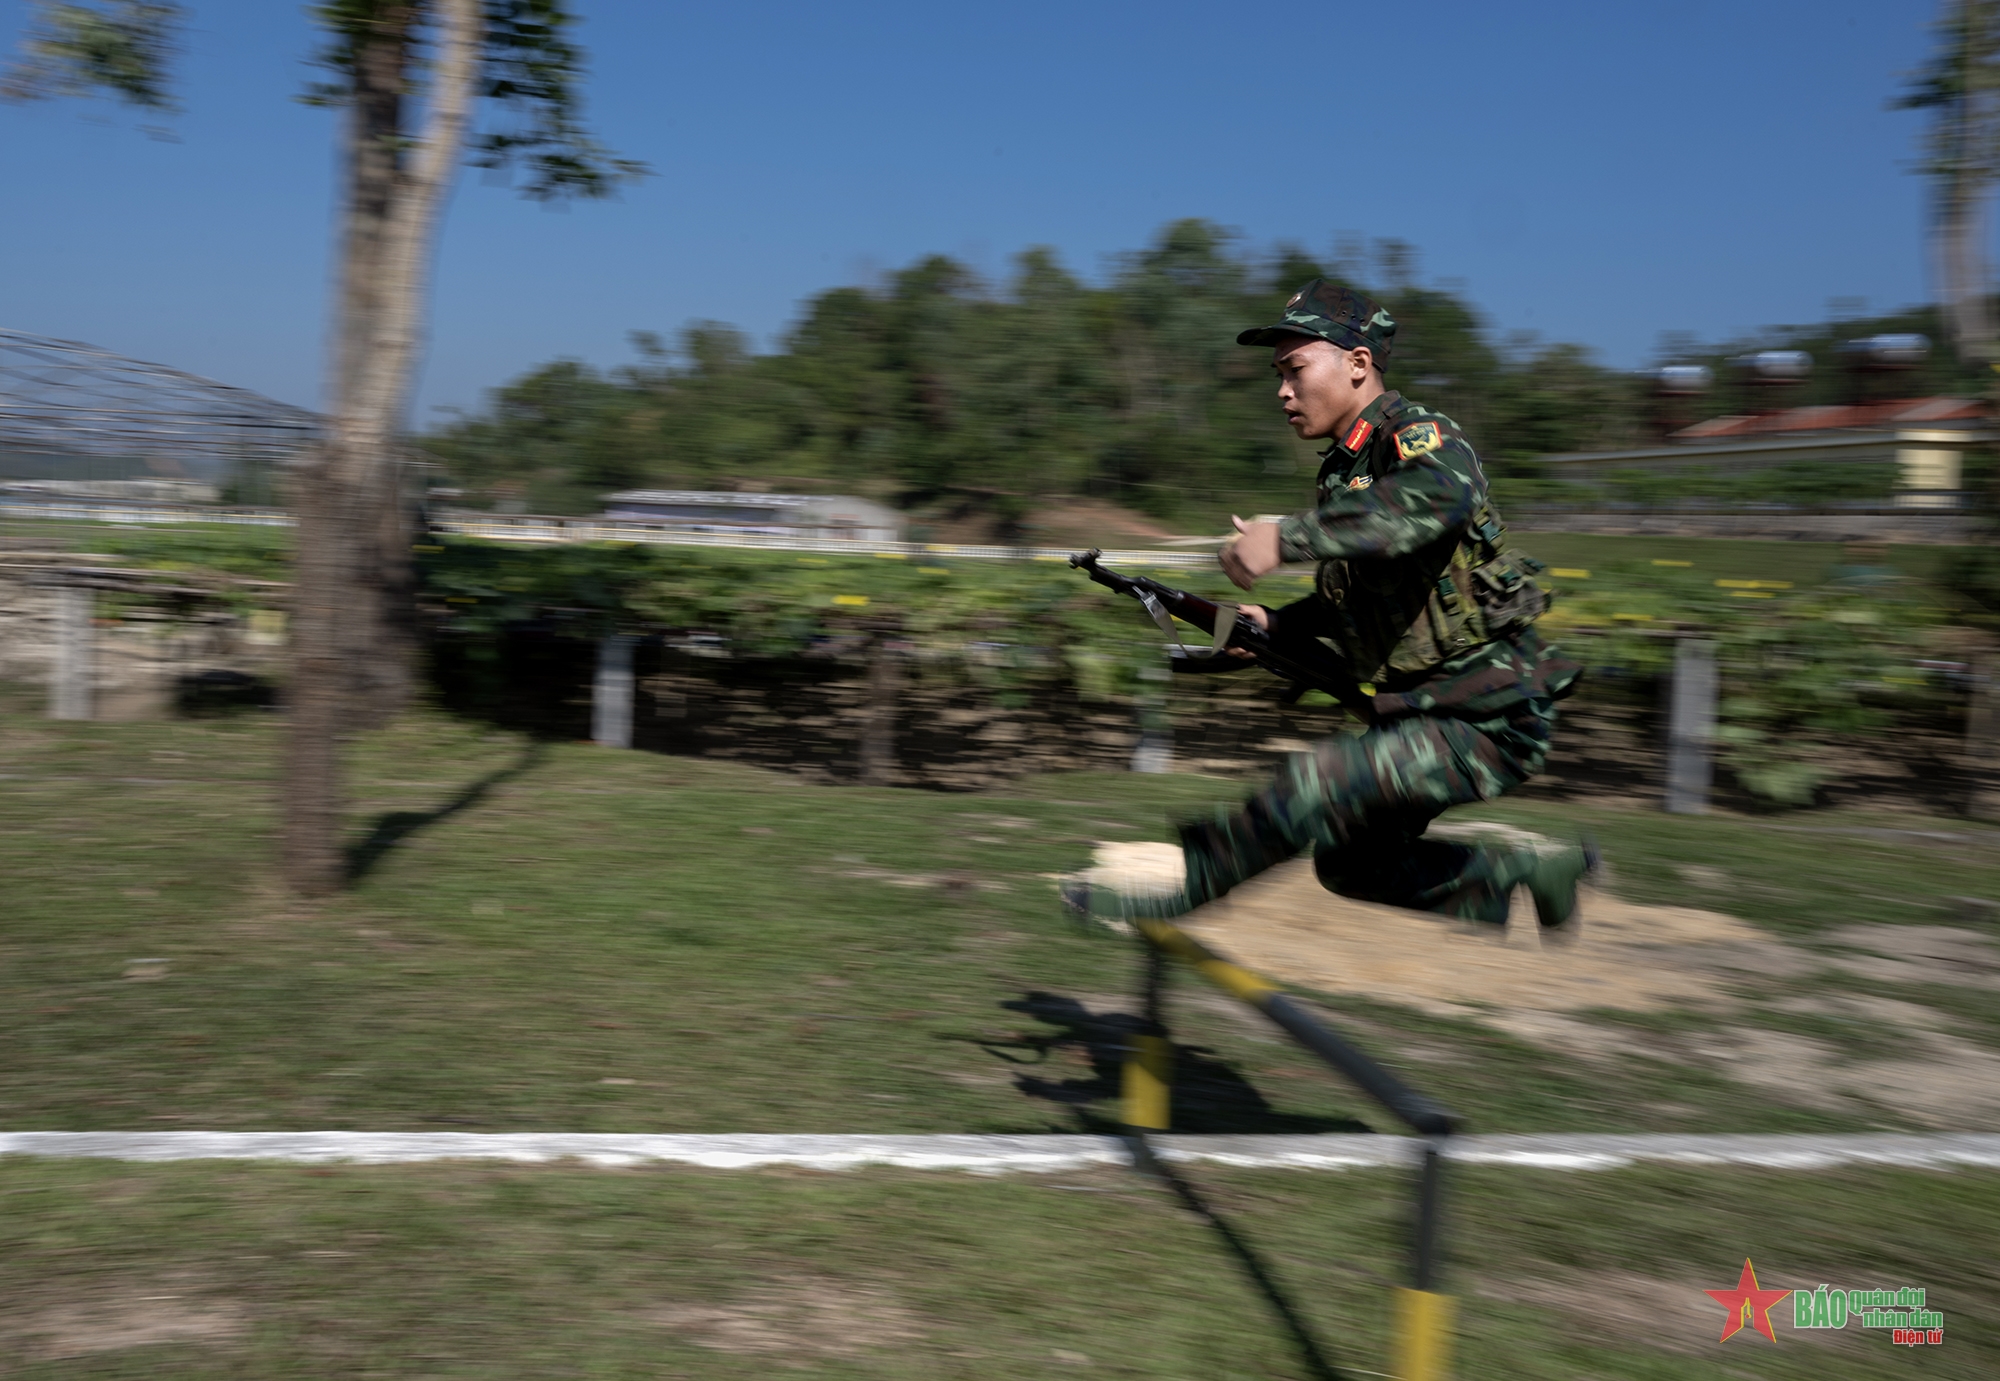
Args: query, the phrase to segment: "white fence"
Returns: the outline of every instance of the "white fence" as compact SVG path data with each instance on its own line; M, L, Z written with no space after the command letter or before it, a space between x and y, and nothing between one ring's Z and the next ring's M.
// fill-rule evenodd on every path
M539 544L582 543L627 543L878 556L892 559L921 557L1067 561L1070 549L939 543L921 543L696 531L631 520L459 513L432 515L433 530L492 540ZM127 525L194 523L216 523L255 526L291 526L295 520L284 511L265 509L217 509L172 505L122 505L80 501L0 502L0 517L70 520ZM1166 550L1128 549L1103 552L1107 564L1163 568L1196 568L1214 565L1214 550Z

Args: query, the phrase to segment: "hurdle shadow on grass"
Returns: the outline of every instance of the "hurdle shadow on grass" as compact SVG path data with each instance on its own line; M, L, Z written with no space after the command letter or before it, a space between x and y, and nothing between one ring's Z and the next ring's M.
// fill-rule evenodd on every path
M1342 1381L1343 1373L1329 1360L1317 1338L1250 1243L1199 1194L1192 1184L1156 1156L1144 1135L1127 1136L1138 1169L1164 1184L1186 1208L1204 1221L1236 1259L1249 1281L1282 1322L1310 1376L1317 1381Z
M391 851L412 835L481 803L494 788L539 766L546 756L547 743L538 737L525 745L518 759L472 782L445 804L431 811L393 811L378 816L366 837L346 847L346 875L350 882L364 878Z
M1073 998L1033 990L1000 1006L1056 1028L1050 1034L1021 1034L1014 1040L977 1042L992 1055L1023 1069L1015 1075L1016 1087L1026 1095L1068 1107L1082 1130L1124 1135L1139 1169L1165 1186L1215 1234L1283 1326L1313 1381L1340 1381L1341 1376L1301 1314L1250 1242L1211 1206L1185 1177L1157 1158L1145 1136L1132 1136L1115 1118L1126 1048L1142 1024L1137 1016L1123 1012L1094 1012ZM1250 1083L1206 1047L1175 1046L1173 1120L1176 1131L1244 1133L1368 1132L1372 1129L1355 1119L1281 1113ZM1027 1071L1078 1057L1088 1063L1088 1073L1059 1079Z
M998 1005L1057 1029L1044 1033L1021 1033L1011 1041L977 1041L986 1052L1015 1067L1014 1084L1023 1095L1068 1109L1079 1130L1111 1134L1123 1130L1117 1116L1125 1052L1141 1024L1136 1014L1118 1011L1094 1012L1073 997L1036 991ZM1175 1046L1172 1118L1175 1131L1195 1133L1284 1134L1372 1131L1368 1125L1352 1118L1290 1113L1274 1108L1257 1088L1207 1046Z

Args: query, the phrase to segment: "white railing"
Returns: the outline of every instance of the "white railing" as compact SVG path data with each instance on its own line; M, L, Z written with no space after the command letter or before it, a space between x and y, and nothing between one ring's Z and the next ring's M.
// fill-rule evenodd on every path
M1067 561L1073 550L1062 548L912 542L693 531L634 520L457 513L433 514L432 529L489 540L545 544L606 542L874 556L889 559L950 558ZM33 501L0 501L0 516L125 524L212 523L260 526L291 526L294 519L284 511L267 509L216 509L177 505L129 505L40 499ZM1105 550L1106 564L1178 568L1207 567L1216 561L1213 550Z

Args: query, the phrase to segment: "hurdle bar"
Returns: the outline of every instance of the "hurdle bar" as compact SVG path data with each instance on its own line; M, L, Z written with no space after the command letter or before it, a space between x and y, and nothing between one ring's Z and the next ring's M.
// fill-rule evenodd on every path
M1126 1051L1122 1072L1121 1118L1142 1165L1152 1158L1146 1135L1170 1130L1174 1050L1164 1015L1168 957L1178 959L1216 987L1260 1011L1298 1043L1381 1104L1425 1139L1418 1179L1410 1287L1396 1289L1394 1376L1403 1381L1441 1381L1446 1376L1453 1301L1438 1289L1442 1140L1457 1132L1461 1119L1441 1104L1415 1090L1268 980L1219 956L1177 926L1163 919L1136 917L1130 923L1144 945L1141 1022Z

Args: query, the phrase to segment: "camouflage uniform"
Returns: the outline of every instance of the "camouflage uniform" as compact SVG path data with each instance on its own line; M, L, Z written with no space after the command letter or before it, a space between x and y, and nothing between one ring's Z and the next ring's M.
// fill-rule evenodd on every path
M1479 460L1452 420L1388 392L1378 397L1323 455L1315 509L1284 519L1278 535L1284 560L1320 562L1314 595L1271 612L1274 639L1317 638L1342 653L1355 680L1373 686L1376 722L1360 733L1337 735L1288 760L1271 785L1237 808L1182 828L1188 880L1184 906L1198 905L1309 847L1322 884L1346 896L1490 921L1504 920L1513 885L1529 883L1547 924L1564 922L1583 856L1424 839L1430 821L1451 806L1497 797L1541 770L1549 748L1557 699L1568 692L1582 668L1558 656L1532 625L1547 603L1531 577L1536 564L1509 551ZM1349 349L1366 344L1380 363L1396 330L1386 311L1351 291L1317 280L1294 296L1280 325L1242 333L1239 344L1268 344L1291 333L1316 335Z

